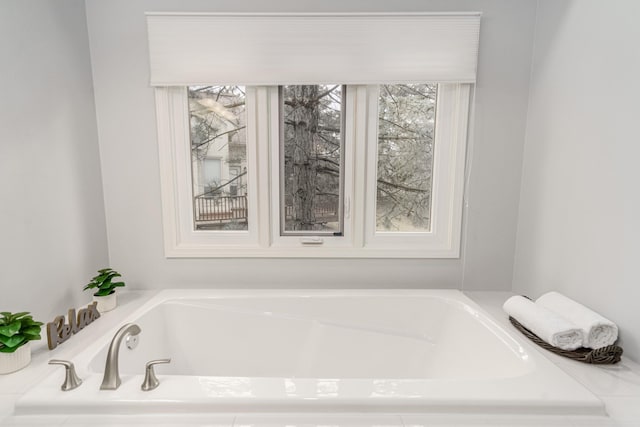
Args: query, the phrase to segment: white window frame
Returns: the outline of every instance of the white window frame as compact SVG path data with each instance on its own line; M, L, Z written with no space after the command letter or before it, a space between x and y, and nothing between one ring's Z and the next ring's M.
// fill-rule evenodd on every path
M375 232L375 206L376 194L378 85L350 85L346 87L344 206L344 236L280 236L279 98L277 86L246 87L247 135L247 161L248 231L229 231L195 230L193 222L193 197L187 87L155 87L164 231L165 255L170 258L191 257L216 257L359 258L456 258L460 256L464 172L470 89L470 84L440 84L437 97L431 208L431 231L416 233Z
M258 200L259 189L257 171L257 146L255 126L251 127L247 133L247 169L252 172L247 174L248 200L248 231L229 231L195 230L194 224L191 146L187 87L159 87L155 89L161 183L164 241L165 239L165 257L260 256L262 240L258 232L258 221L262 204ZM247 115L255 121L255 96L247 97ZM255 88L247 88L247 92L256 93Z
M365 147L367 163L365 214L365 248L372 251L396 251L400 253L406 252L408 257L416 251L429 253L433 257L458 257L461 236L462 204L470 89L470 85L452 84L439 84L436 101L436 120L433 156L430 232L400 232L376 231L376 215L377 173L378 150L377 146L378 124L376 120L369 120L368 131L369 138ZM368 117L378 117L379 86L368 86Z
M271 113L269 117L271 150L271 181L272 185L271 194L271 222L272 248L280 250L290 250L294 254L301 246L305 246L305 252L322 254L327 252L327 249L348 249L354 246L352 237L353 224L346 209L344 209L343 220L343 236L319 235L302 236L298 235L281 235L281 182L280 129L281 125L279 112L280 104L278 86L269 87L269 105ZM343 99L346 103L345 116L345 126L342 130L345 134L344 149L342 153L344 157L343 202L353 198L353 190L354 168L346 165L353 165L353 120L355 112L352 106L355 98L347 86Z

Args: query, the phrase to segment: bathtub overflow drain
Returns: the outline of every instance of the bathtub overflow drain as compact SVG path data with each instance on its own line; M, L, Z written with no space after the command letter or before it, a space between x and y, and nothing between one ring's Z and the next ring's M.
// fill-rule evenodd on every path
M139 338L138 337L137 335L128 335L125 339L125 341L127 348L131 350L137 347Z

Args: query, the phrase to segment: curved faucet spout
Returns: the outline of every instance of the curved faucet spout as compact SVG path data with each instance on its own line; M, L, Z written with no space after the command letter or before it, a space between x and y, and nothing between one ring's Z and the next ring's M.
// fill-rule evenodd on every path
M103 381L100 387L101 390L115 390L120 386L121 382L119 375L118 360L119 349L121 342L126 335L138 335L141 331L140 327L130 322L119 329L114 336L110 344L106 360L104 376Z

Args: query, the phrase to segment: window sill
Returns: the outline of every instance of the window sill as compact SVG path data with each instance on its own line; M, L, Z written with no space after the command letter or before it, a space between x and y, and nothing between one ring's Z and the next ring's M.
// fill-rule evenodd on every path
M226 246L222 248L202 247L194 245L181 245L174 248L166 248L165 253L166 258L345 258L358 259L376 258L433 259L443 258L441 259L459 258L459 248L443 249L390 249L321 247L300 245L299 247L291 248L234 247Z

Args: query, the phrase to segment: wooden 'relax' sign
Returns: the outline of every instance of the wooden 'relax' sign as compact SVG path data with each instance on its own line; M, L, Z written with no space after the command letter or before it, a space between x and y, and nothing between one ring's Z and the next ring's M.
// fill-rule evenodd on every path
M68 309L68 325L66 322L64 316L58 316L51 322L46 324L48 343L48 348L51 350L55 349L57 345L62 343L69 339L74 334L78 332L101 316L97 309L97 302L94 302L85 308L80 310L76 316L75 309Z

